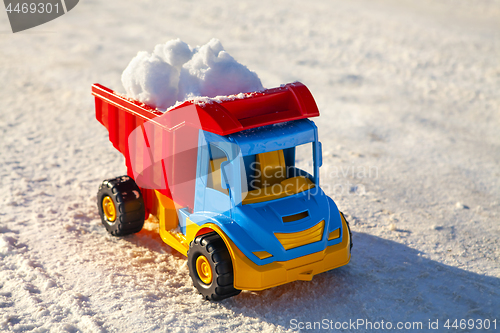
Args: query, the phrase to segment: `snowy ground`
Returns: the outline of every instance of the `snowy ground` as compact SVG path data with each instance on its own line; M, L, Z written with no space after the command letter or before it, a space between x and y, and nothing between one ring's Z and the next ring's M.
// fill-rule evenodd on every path
M68 14L45 25L13 35L4 12L0 14L0 194L0 331L69 332L230 331L283 331L295 329L290 321L355 320L406 322L421 321L426 329L429 320L439 319L440 332L446 319L497 319L497 330L500 322L500 1L437 0L317 1L228 2L222 1L108 1L84 0ZM123 159L107 140L107 131L95 119L90 87L95 81L120 91L120 74L138 50L150 50L157 44L178 37L192 45L202 45L216 36L232 56L258 74L267 88L298 80L310 87L323 115L317 120L324 149L323 185L352 222L354 246L350 265L315 277L312 282L298 282L261 292L247 292L219 303L203 302L192 287L184 257L162 243L152 223L137 235L123 238L110 237L100 224L94 198L100 181L125 173Z

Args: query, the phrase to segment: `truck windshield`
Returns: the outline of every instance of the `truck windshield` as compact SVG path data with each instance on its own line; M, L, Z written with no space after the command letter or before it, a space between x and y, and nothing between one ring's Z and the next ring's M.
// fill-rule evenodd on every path
M291 195L314 188L314 158L313 154L312 143L308 143L302 145L281 150L272 151L243 157L245 167L247 186L248 191L242 193L242 204L248 204L262 202L276 199Z

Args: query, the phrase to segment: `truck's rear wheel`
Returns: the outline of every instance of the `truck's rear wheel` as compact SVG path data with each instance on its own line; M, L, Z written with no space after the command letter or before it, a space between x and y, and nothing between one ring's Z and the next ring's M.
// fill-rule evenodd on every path
M109 233L115 236L121 236L139 232L142 228L144 224L145 209L143 199L140 190L133 179L127 176L123 176L103 181L99 188L97 195L97 203L101 220Z
M188 265L190 274L193 284L204 298L208 300L219 301L226 298L238 295L241 291L234 288L234 280L233 269L230 255L222 239L217 233L213 232L196 237L191 243L188 253Z

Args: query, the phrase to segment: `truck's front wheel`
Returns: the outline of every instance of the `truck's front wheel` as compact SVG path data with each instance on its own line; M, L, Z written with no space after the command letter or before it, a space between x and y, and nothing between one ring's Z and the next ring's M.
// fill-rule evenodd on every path
M191 243L188 253L188 266L193 284L206 300L219 301L223 299L237 295L241 291L234 288L234 282L233 269L230 255L222 239L217 233L213 232L196 237Z
M134 180L127 176L123 176L112 179L106 180L100 185L97 197L97 203L101 220L109 233L115 236L122 236L138 232L142 229L144 223L145 209L143 199L140 190Z

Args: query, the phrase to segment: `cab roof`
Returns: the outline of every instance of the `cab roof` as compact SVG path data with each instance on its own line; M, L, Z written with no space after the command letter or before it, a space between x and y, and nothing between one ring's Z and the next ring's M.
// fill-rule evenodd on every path
M236 143L244 156L294 147L306 143L315 141L316 135L316 127L313 122L307 119L303 119L276 124L247 130L228 135L226 138Z

